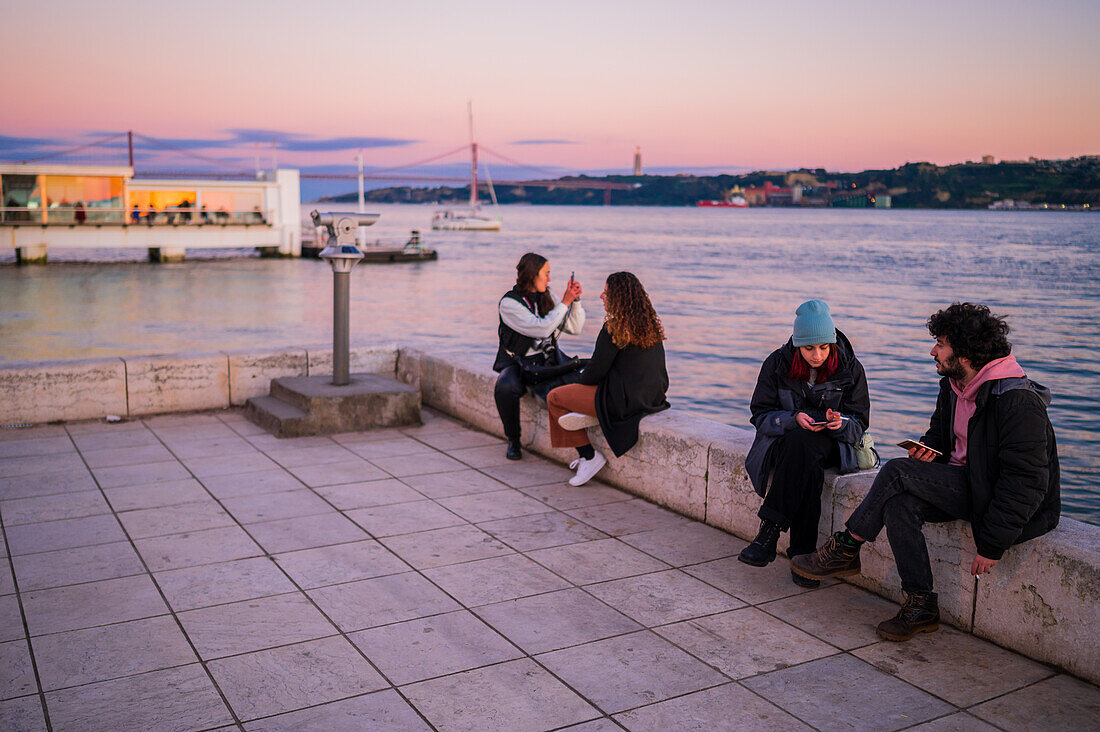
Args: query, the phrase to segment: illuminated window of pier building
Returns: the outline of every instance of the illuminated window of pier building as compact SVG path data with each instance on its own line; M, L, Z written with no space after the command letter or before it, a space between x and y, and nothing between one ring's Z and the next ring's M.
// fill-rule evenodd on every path
M78 209L83 209L85 221L116 221L121 218L120 213L123 205L124 179L120 176L41 176L44 182L47 203L52 223L64 223L70 220L75 220Z
M35 175L13 174L5 173L0 175L0 221L36 221L41 219L41 194L39 186L39 177Z

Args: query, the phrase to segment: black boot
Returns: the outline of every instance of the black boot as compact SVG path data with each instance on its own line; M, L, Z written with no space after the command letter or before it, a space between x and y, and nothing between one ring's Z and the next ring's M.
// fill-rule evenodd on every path
M519 460L522 458L521 445L519 438L509 438L506 453L506 458L510 460Z
M801 576L792 570L791 573L791 578L794 583L795 584L801 587L808 588L816 588L820 587L821 581L807 578Z
M908 594L905 602L896 616L879 624L876 629L879 636L887 640L898 642L907 641L917 634L923 632L932 632L938 629L940 617L936 592L921 594Z
M777 544L781 529L779 525L766 519L762 519L759 531L755 538L738 556L739 561L757 567L764 567L776 558Z

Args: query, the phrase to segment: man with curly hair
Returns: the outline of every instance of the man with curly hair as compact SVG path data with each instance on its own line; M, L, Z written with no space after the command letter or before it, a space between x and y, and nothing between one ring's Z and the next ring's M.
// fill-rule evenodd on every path
M891 641L906 641L918 633L938 630L940 616L922 524L962 519L971 522L976 548L970 571L976 577L990 571L1010 546L1046 533L1057 525L1060 512L1059 469L1055 436L1045 408L1050 402L1050 390L1028 379L1011 353L1008 324L983 305L957 302L929 317L927 328L936 341L931 351L941 380L936 407L920 446L910 448L908 457L890 460L880 471L865 499L849 518L845 530L832 535L815 553L793 557L791 570L812 580L860 573L859 551L864 541L874 541L885 526L906 597L898 615L877 625L878 636Z

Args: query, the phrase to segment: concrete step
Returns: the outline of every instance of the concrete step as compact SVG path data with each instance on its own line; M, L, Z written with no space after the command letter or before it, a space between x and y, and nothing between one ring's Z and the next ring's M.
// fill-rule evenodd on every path
M245 413L252 421L279 436L298 436L310 434L329 434L386 427L420 424L420 390L391 378L376 374L350 374L350 383L345 386L333 386L330 376L285 377L272 380L270 396L250 399Z
M313 434L310 430L312 422L308 413L292 405L271 396L262 396L248 399L246 403L244 413L249 420L278 437L292 437Z

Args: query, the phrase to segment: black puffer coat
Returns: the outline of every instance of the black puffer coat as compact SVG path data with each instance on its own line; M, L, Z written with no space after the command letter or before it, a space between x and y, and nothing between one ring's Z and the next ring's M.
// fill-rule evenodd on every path
M975 412L968 425L967 462L965 466L970 489L971 521L978 554L997 561L1010 546L1049 532L1057 525L1060 514L1060 473L1055 435L1046 410L1051 398L1049 390L1024 376L989 381L980 387L975 398ZM954 446L954 413L957 397L946 377L941 379L936 408L930 420L930 428L920 441L944 454L935 461L947 463Z
M764 496L767 489L767 477L773 467L774 456L770 448L786 432L800 428L796 421L796 415L803 411L819 422L830 408L848 417L840 430L824 432L838 441L841 461L840 472L845 473L858 471L855 448L869 424L870 402L865 372L846 336L837 329L838 368L827 380L810 387L807 383L793 380L788 375L796 349L791 340L768 356L762 365L750 405L751 421L758 431L746 459L746 468L757 494Z

